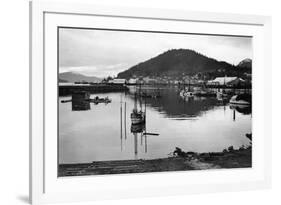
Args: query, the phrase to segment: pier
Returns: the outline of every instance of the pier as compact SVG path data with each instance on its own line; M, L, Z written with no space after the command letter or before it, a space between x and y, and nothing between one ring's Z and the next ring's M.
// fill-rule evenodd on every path
M109 84L74 84L72 85L59 85L59 96L68 96L76 92L86 91L92 94L99 93L118 92L124 92L129 90L125 85Z

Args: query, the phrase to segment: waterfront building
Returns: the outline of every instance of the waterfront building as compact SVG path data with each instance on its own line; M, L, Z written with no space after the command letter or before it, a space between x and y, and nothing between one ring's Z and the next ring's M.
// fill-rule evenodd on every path
M114 80L110 80L109 83L122 85L126 84L126 79L112 79Z
M132 78L130 79L129 79L128 83L131 84L136 84L137 83L137 79Z
M233 77L218 77L213 80L210 80L206 83L209 85L224 85L233 86L238 85L246 82L244 81L246 80L241 79L243 78Z

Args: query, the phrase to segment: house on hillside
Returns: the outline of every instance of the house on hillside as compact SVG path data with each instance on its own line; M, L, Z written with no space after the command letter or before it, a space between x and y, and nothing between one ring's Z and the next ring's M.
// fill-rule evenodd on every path
M143 79L143 83L148 84L153 84L157 83L157 80L153 78L148 77L144 77Z
M215 85L222 86L220 85L235 86L240 85L245 83L245 80L241 79L243 78L233 77L218 77L213 80L209 80L207 83L207 85Z
M74 82L76 83L68 82L59 82L59 86L63 87L64 86L78 86L76 87L81 86L90 86L90 84L88 83L82 83Z
M137 84L137 79L131 78L130 80L129 78L128 84Z

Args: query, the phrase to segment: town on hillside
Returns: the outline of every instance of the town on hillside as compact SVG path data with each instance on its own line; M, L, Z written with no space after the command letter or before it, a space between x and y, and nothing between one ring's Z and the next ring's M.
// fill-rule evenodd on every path
M161 85L166 86L180 86L178 87L191 86L217 88L225 87L232 88L241 88L250 89L252 82L252 60L248 58L244 59L236 65L233 65L226 62L207 57L195 51L187 49L173 49L165 52L144 62L142 62L128 69L124 68L124 71L118 73L116 77L106 76L99 78L92 76L86 76L79 73L70 72L60 73L59 76L59 88L74 87L81 87L90 86L97 91L97 89L106 91L123 89L122 86L138 85L144 85L157 86Z

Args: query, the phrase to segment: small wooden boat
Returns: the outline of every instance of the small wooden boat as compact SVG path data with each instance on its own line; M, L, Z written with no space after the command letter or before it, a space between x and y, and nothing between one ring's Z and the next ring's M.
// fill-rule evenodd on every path
M250 106L251 104L252 98L251 100L252 96L249 94L241 94L237 95L234 95L230 100L230 104L241 105L246 105Z
M194 97L194 93L192 88L191 90L190 81L189 84L187 88L184 87L180 92L181 93L179 93L181 97L186 98L193 98Z
M110 104L112 100L107 97L103 98L99 98L97 95L94 99L90 99L89 101L96 104L103 103L108 104L109 102Z
M182 90L180 93L180 96L184 98L187 97L194 97L194 93L189 91Z
M245 114L245 115L250 114L252 113L252 109L250 105L246 104L247 105L243 104L230 104L230 109L235 110L240 113Z
M228 98L228 94L227 94L224 92L219 92L219 90L216 94L217 98L220 99L224 99Z

